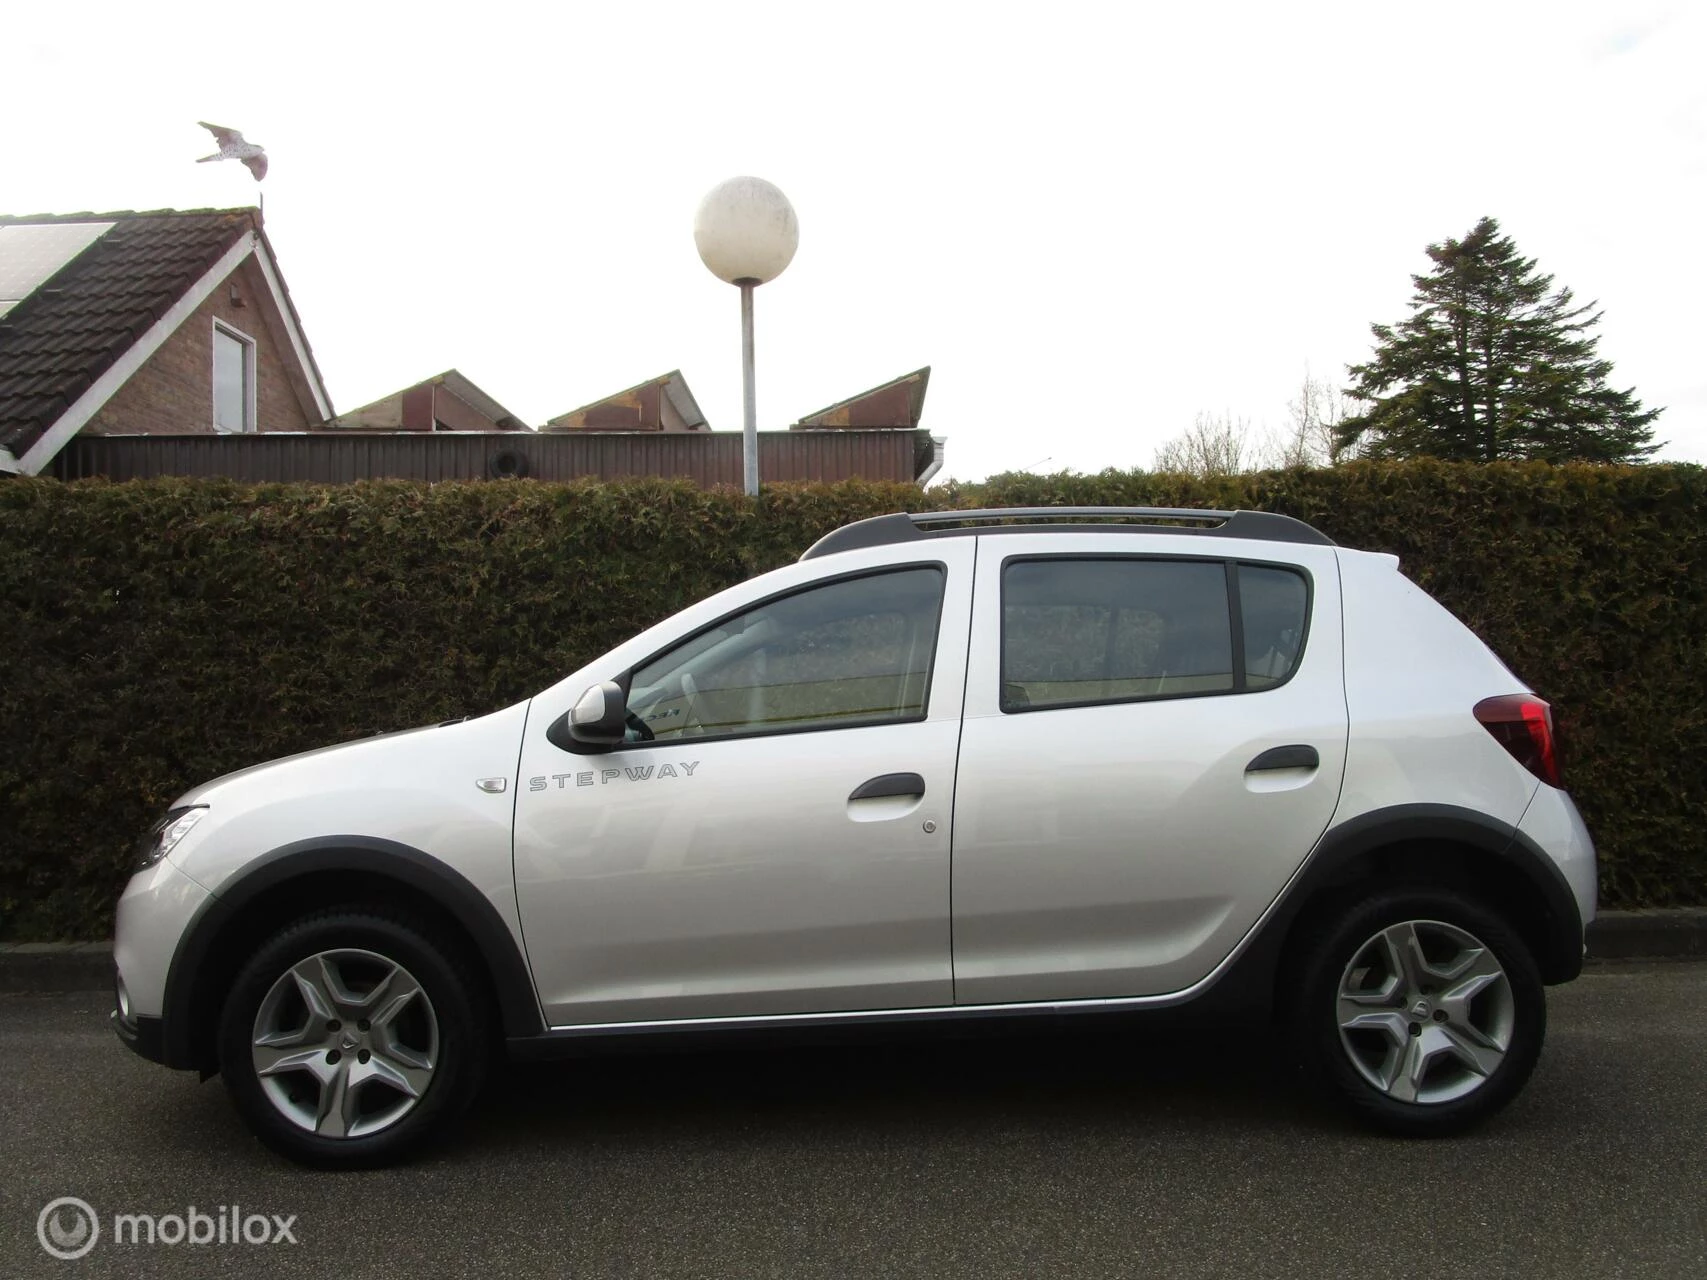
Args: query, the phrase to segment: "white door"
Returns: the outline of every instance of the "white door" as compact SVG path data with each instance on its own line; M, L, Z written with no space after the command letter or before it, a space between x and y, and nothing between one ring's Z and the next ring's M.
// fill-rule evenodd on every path
M707 625L703 608L689 612L696 623L642 655L619 649L617 667L587 671L629 684L630 740L607 754L579 754L552 726L580 692L562 687L536 699L524 738L515 832L517 891L528 955L549 1022L556 1026L952 1004L949 910L949 839L974 554L970 538L925 550L890 548L849 557L860 570L747 601ZM782 573L802 585L809 576L803 566Z
M956 997L960 1004L1137 996L1179 991L1207 975L1251 928L1322 834L1338 801L1347 737L1337 565L1332 547L1288 546L1285 565L1276 565L1271 545L1149 532L1129 534L1133 555L1109 556L1109 536L1007 534L982 537L957 799L953 887Z

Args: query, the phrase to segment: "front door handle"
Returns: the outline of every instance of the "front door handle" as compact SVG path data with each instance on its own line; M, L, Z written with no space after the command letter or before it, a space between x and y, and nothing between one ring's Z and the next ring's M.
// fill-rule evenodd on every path
M922 796L926 789L924 779L918 773L892 773L875 777L858 786L849 796L849 802L861 800L895 796Z
M1261 753L1246 766L1245 773L1291 769L1314 769L1320 766L1320 758L1317 749L1310 745L1296 744L1271 748Z

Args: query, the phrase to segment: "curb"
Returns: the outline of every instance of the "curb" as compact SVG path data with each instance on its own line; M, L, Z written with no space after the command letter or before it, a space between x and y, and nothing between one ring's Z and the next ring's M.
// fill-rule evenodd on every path
M111 993L114 979L112 942L60 943L0 943L0 994L99 991Z
M1587 931L1587 962L1651 959L1707 958L1707 907L1686 907L1603 912ZM56 943L0 943L0 994L111 991L113 980L112 942Z
M1603 912L1589 927L1587 933L1587 957L1590 962L1603 960L1700 958L1707 957L1707 907L1682 907Z

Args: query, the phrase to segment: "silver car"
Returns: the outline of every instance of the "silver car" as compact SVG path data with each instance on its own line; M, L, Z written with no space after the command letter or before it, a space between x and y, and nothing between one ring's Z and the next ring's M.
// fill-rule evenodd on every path
M136 1051L170 1067L222 1073L236 1106L263 1141L306 1164L367 1166L400 1158L465 1110L493 1056L571 1056L618 1038L1041 1015L1131 1015L1188 1005L1219 1016L1280 1020L1308 1073L1374 1125L1413 1135L1455 1132L1487 1117L1521 1089L1543 1045L1544 986L1577 976L1596 895L1595 850L1560 777L1550 710L1470 632L1398 571L1396 558L1341 548L1303 522L1257 512L1054 508L880 516L831 532L796 562L688 607L518 705L479 718L327 748L233 773L186 793L148 834L118 910L116 1031Z

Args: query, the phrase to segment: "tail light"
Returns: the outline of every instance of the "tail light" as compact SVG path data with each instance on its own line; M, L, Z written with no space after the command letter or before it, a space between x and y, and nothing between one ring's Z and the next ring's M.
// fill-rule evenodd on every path
M1475 705L1474 716L1516 760L1542 781L1554 787L1562 787L1551 709L1548 703L1531 694L1518 694L1487 698Z

